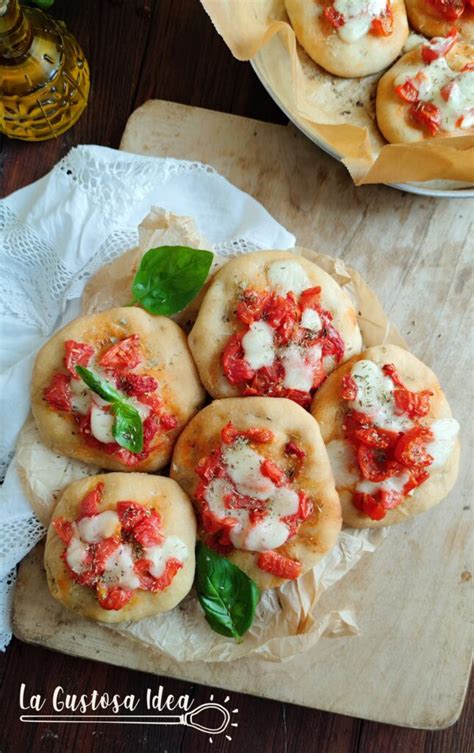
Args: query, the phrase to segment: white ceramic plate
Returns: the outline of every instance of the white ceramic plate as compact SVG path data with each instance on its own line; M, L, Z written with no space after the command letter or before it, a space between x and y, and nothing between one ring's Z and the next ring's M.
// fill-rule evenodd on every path
M404 191L415 194L440 198L474 198L474 187L462 184L457 188L455 182L441 181L430 181L425 183L388 184L391 187ZM259 64L258 57L250 61L255 72L260 81L268 93L279 107L293 124L300 130L314 143L324 151L339 161L341 156L329 146L325 141L318 137L305 126L304 122L299 120L289 109L284 103L281 98L265 77L264 73Z

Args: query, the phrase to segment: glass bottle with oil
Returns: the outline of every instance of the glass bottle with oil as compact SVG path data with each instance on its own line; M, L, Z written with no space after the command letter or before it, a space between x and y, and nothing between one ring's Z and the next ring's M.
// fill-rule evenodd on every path
M39 9L21 7L18 0L0 0L0 131L10 137L31 141L42 141L62 134L77 121L87 104L90 82L88 65L81 48L62 22L55 21Z

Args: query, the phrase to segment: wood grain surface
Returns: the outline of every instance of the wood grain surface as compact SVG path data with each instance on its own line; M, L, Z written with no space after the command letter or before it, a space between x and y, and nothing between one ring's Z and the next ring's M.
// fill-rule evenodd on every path
M2 141L0 167L1 195L6 195L46 173L69 148L76 143L97 143L117 147L127 119L134 108L150 97L158 97L282 123L286 121L256 80L249 66L234 62L196 0L151 0L112 2L88 0L78 3L57 0L53 10L55 16L64 19L79 39L91 63L93 83L89 108L77 126L58 141L35 145ZM161 682L169 693L192 693L197 704L208 697L208 688L61 655L14 641L7 653L0 656L0 752L5 753L20 751L75 751L193 752L210 749L206 739L184 728L150 727L111 727L71 725L32 727L19 723L18 691L20 682L27 682L32 692L49 693L58 684L79 695L94 688L111 693L144 692L145 687ZM232 701L240 710L240 727L232 742L215 740L214 751L307 751L364 753L368 751L443 753L472 751L472 702L466 704L460 721L448 730L437 732L407 730L232 693ZM430 233L430 219L436 208L429 200L419 200L423 218L412 227L412 246L424 234L430 239L434 251L419 259L408 243L399 266L394 259L386 268L387 278L394 267L401 266L396 282L410 312L411 277L421 263L435 276L442 277L443 270L437 249L452 248L457 225L444 201L440 212L447 225ZM354 193L358 205L351 216L346 246L355 250L364 223L371 220L372 213L396 209L396 215L379 238L373 239L373 261L376 265L378 244L394 244L408 215L406 196L384 188L382 207L365 188ZM326 208L319 231L330 241L332 228L339 226L342 204L325 203L325 185L337 175L342 199L354 190L342 168L324 156L318 182L323 205L316 209L304 193L299 199L308 215ZM261 179L271 193L271 173ZM459 291L447 290L450 299ZM452 261L461 264L457 253ZM458 285L463 288L464 272ZM316 179L310 174L308 186Z

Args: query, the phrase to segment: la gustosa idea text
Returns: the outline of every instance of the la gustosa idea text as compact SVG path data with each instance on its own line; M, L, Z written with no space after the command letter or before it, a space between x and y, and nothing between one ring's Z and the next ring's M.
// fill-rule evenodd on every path
M68 692L61 686L56 686L50 698L44 696L40 694L30 693L27 688L25 682L20 685L19 703L21 710L41 711L49 699L54 710L59 713L66 711L82 713L100 710L108 710L115 714L123 710L134 711L140 706L148 710L165 711L189 711L192 707L194 701L186 694L175 696L171 694L166 694L162 684L155 690L147 688L144 699L133 694L122 695L93 690L87 694L80 695Z

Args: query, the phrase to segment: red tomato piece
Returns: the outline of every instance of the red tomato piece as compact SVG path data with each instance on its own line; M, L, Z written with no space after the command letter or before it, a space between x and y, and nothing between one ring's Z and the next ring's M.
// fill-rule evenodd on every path
M257 565L260 569L281 578L290 580L298 578L301 573L302 566L298 560L293 560L280 554L275 551L266 551L268 552L263 552L258 556Z
M430 102L419 102L410 107L410 113L411 117L415 122L423 127L431 136L435 136L440 128L440 112L438 107L434 104Z
M312 500L308 496L304 491L300 490L298 493L299 499L299 504L298 517L300 521L303 521L313 513L314 507Z
M87 367L95 352L93 347L85 343L78 342L73 340L67 340L64 344L65 350L64 365L74 379L80 379L75 369L76 365Z
M174 558L171 558L167 561L164 573L158 578L154 578L152 586L150 589L153 592L162 591L166 589L171 583L178 571L183 567L183 563Z
M301 294L299 300L299 305L302 312L309 308L317 310L319 314L321 287L317 286L304 290Z
M99 364L105 368L120 370L130 370L139 365L141 361L140 348L140 340L139 335L135 334L123 339L112 346L100 357Z
M425 481L429 478L429 472L420 469L410 468L410 479L405 485L403 491L405 495L409 494L413 490L419 486Z
M383 14L377 18L372 21L370 30L373 35L380 36L388 36L392 33L393 29L393 15L391 7L388 3Z
M407 79L404 83L395 87L395 91L398 96L405 102L414 103L418 100L419 92L411 79Z
M128 532L133 530L135 526L145 518L147 514L147 509L141 504L131 501L121 501L117 503L117 513L123 530Z
M132 590L124 589L118 586L113 586L108 588L101 584L98 584L96 588L97 597L99 604L103 609L117 611L123 608L130 600L133 594Z
M394 508L403 502L404 496L403 494L394 490L380 490L380 502L385 509L392 509Z
M52 521L52 525L55 531L58 536L64 543L68 544L73 536L73 532L72 523L61 517Z
M352 401L356 399L358 390L357 384L355 380L350 373L343 376L342 381L342 386L341 395L343 399Z
M395 385L405 388L405 386L399 374L397 369L394 364L385 364L382 368L383 372L392 379Z
M61 411L68 411L72 410L70 380L71 378L69 374L58 373L53 375L50 385L44 389L43 397L50 405L53 409Z
M336 29L344 25L345 21L343 14L339 13L332 5L328 5L324 7L323 13L325 17L332 26Z
M159 514L153 510L133 527L133 536L136 541L144 547L151 547L161 543L163 540L163 532L161 518Z
M230 337L224 349L222 356L222 364L225 376L231 384L238 384L251 380L255 373L244 359L244 352L241 343L242 338L245 333L241 332Z
M358 449L358 460L362 475L366 479L374 482L378 482L382 481L393 474L393 465L390 461L385 451L372 447L360 445Z
M345 343L337 329L333 326L329 320L329 312L325 312L322 317L324 326L323 330L324 336L322 343L322 350L323 356L334 356L337 362L341 360L345 351Z
M196 467L196 471L200 478L205 482L210 482L213 478L225 476L225 470L222 464L222 456L220 451L214 451L211 455L200 459Z
M430 0L431 3L438 15L444 19L451 21L455 21L463 15L465 8L465 4L463 0Z
M275 437L274 433L270 430L262 427L252 427L243 433L249 440L258 443L269 443L273 441Z
M265 506L265 503L252 497L240 494L235 490L224 495L224 504L227 509L241 509L252 510Z
M428 428L417 426L404 433L399 439L395 448L395 457L401 463L410 468L422 468L432 464L433 458L427 451L426 445L434 440L433 432Z
M306 457L306 453L303 448L302 448L294 442L289 441L285 446L285 453L296 458L301 461L304 461Z
M261 465L260 470L262 474L268 478L278 487L284 484L287 480L286 474L279 468L277 464L270 459L266 458Z
M101 482L83 498L80 504L78 520L84 517L91 517L98 514L98 506L102 497L104 487L104 483Z
M154 377L134 374L126 374L119 377L117 384L118 388L130 396L141 396L155 391L158 387L158 383Z
M238 432L234 425L230 421L221 429L221 437L222 441L226 444L232 444L236 440L238 436Z
M253 289L244 290L242 301L237 306L236 314L238 319L245 324L249 325L261 318L265 307L269 301L270 295L265 293L259 293Z
M384 518L386 514L386 510L383 504L375 499L372 495L361 493L355 493L353 497L353 503L355 507L373 520L380 520Z
M299 390L291 389L286 389L281 392L280 396L291 400L295 402L305 408L309 408L312 399L310 393L304 392Z
M160 427L165 431L170 431L174 429L178 426L178 420L176 416L169 414L164 414L160 416Z
M94 571L98 574L102 574L104 572L107 559L116 551L120 544L120 540L116 537L109 537L102 540L93 546Z
M410 418L426 416L429 412L430 408L430 399L433 394L432 392L427 390L416 393L411 392L405 389L398 389L394 391L394 398L396 406L401 411L407 413Z

